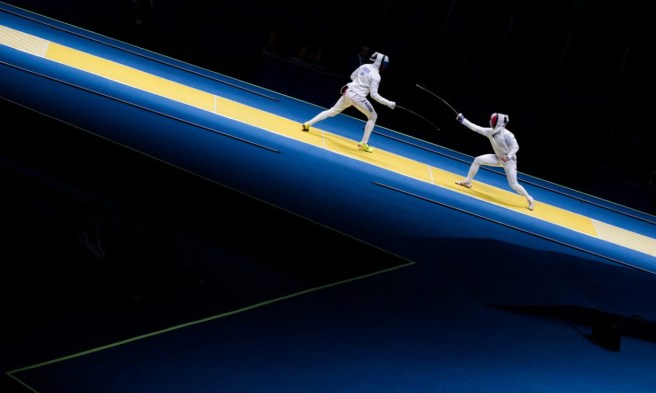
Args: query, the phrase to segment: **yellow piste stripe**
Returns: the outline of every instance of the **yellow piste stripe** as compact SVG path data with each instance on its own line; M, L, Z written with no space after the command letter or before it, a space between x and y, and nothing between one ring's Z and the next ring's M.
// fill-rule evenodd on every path
M313 126L309 132L302 132L300 123L248 106L227 99L219 98L219 113L226 116L245 123L322 148L387 169L394 172L455 191L476 198L526 214L593 236L598 236L591 220L587 217L545 204L536 202L536 209L532 212L527 210L527 203L524 197L512 192L474 181L474 188L467 189L454 184L463 177L377 148L374 153L366 153L358 150L356 142Z
M214 95L197 89L153 75L133 68L58 44L51 43L46 54L47 59L82 70L94 73L94 74L143 91L149 92L172 100L211 112L214 108Z
M0 25L0 44L40 57L44 57L50 41L4 26Z
M219 113L239 121L285 136L356 159L363 161L412 178L450 189L454 191L526 214L593 236L597 236L596 230L591 220L587 217L562 209L538 202L534 211L528 211L526 199L513 191L509 191L474 181L474 188L468 189L456 185L455 181L463 177L417 161L379 149L372 153L366 153L357 149L357 142L315 127L308 132L301 131L301 123L230 100L219 98Z
M39 56L112 80L119 83L242 122L267 131L272 132L407 176L509 209L561 226L629 248L652 255L656 240L630 231L594 221L587 217L537 201L534 211L527 211L525 199L513 192L475 181L472 189L466 189L453 183L465 175L458 175L379 149L372 154L357 150L356 141L313 127L310 132L303 132L299 122L295 121L178 83L105 59L11 29L3 28L0 32L0 43Z
M630 248L643 253L656 257L656 243L655 239L604 223L596 220L592 220L599 234L600 238L618 245Z

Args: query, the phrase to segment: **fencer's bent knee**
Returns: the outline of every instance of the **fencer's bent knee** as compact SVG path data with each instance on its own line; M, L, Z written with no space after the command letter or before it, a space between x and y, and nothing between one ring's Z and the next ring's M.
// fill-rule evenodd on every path
M376 111L371 111L368 116L368 120L371 120L375 122L377 121L378 115Z

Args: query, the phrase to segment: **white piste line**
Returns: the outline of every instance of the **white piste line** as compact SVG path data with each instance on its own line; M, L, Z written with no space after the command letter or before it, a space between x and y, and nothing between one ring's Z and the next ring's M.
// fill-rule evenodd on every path
M432 168L432 166L428 165L427 164L428 168L429 176L432 184L435 185L437 185L436 184L433 173Z

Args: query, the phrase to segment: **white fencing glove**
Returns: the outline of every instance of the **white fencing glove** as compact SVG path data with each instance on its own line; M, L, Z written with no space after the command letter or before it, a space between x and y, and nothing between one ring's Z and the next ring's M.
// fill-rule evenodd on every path
M457 121L462 124L463 123L465 118L464 117L462 114L463 113L459 113L456 118Z
M393 101L390 101L388 106L390 109L394 109L396 105L397 104Z

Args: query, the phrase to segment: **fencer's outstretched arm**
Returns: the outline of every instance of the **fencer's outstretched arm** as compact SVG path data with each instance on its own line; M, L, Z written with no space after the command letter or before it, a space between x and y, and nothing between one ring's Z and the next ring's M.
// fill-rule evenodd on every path
M385 98L381 96L378 92L379 85L379 81L373 81L370 88L370 96L375 100L381 104L386 106L390 108L390 109L394 109L396 105L396 103Z
M464 117L462 113L459 113L456 118L456 120L471 130L476 132L482 135L487 136L492 129L479 126L469 121Z

